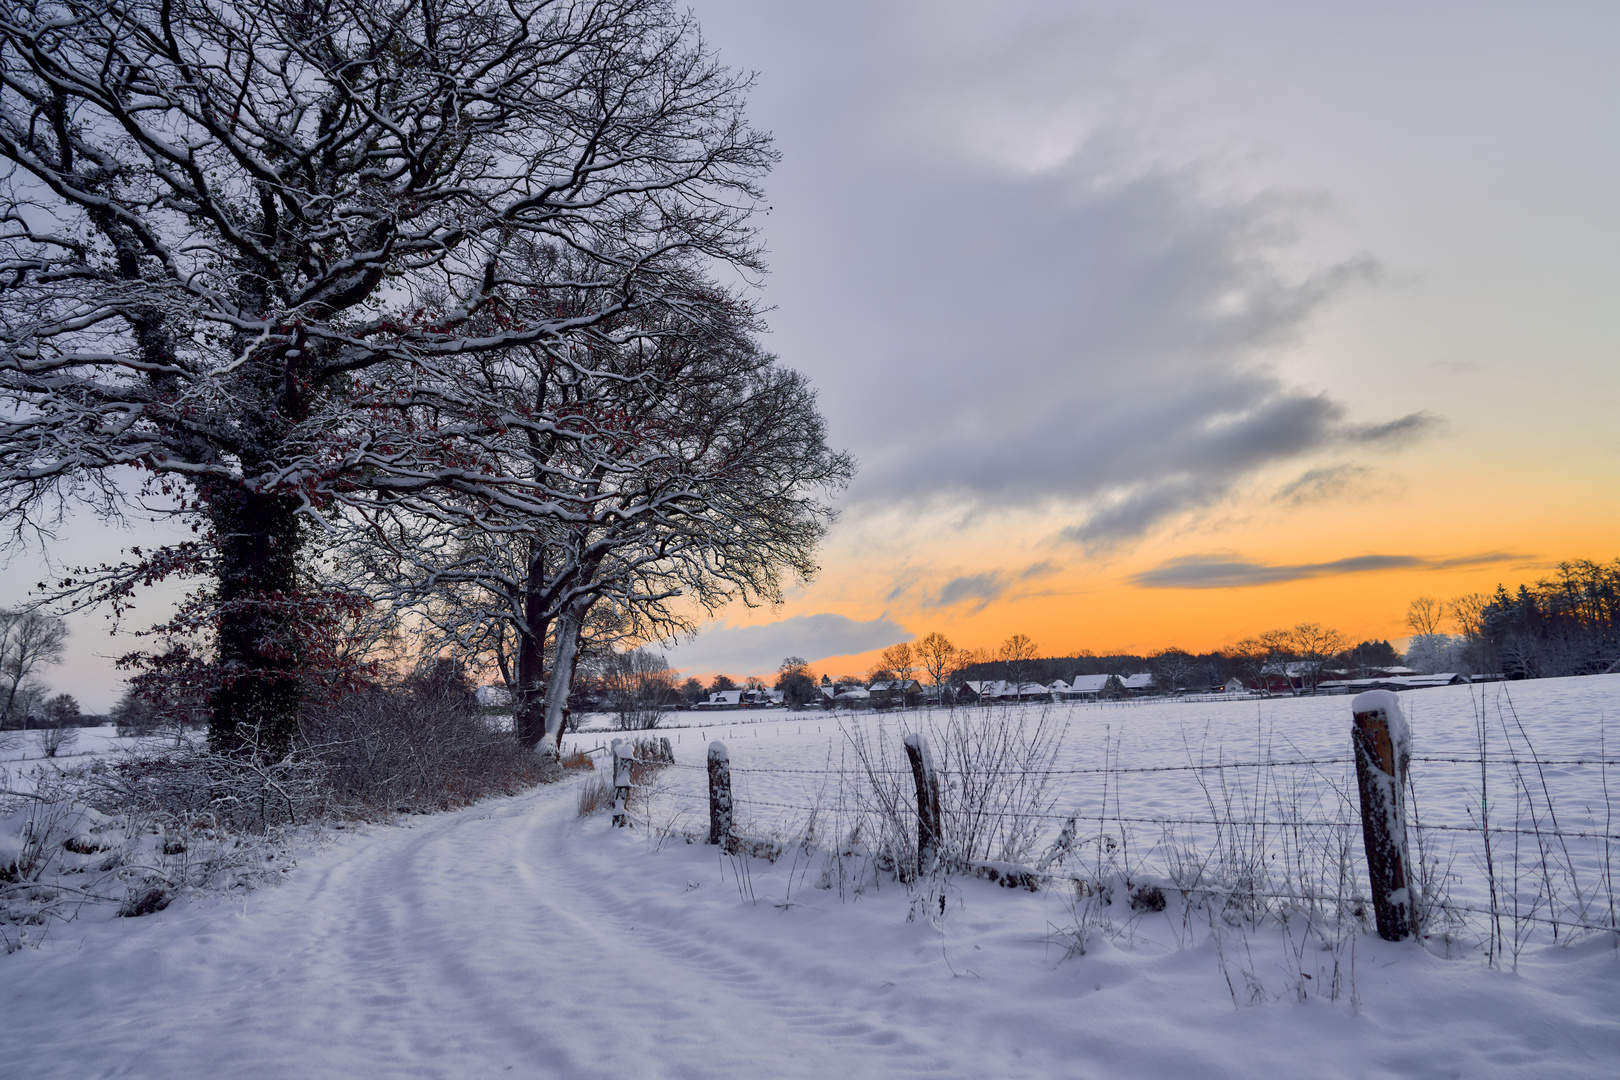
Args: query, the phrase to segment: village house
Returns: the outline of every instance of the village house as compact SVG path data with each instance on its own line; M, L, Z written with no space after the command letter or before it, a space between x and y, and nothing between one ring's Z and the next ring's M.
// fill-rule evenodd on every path
M1065 683L1061 678L1052 684L1051 691L1055 700L1095 700L1118 696L1122 691L1119 679L1115 676L1107 674L1098 675L1076 675L1072 682Z
M1450 685L1466 685L1472 681L1469 676L1459 673L1437 673L1388 676L1373 675L1365 678L1324 680L1315 688L1318 694L1355 694L1375 689L1397 691L1428 688Z
M735 709L743 707L743 690L712 691L706 700L695 704L693 709L702 710Z
M1012 682L1003 680L968 680L963 683L957 693L958 702L981 703L1043 700L1052 701L1050 687L1034 682L1024 682L1016 687Z
M706 700L695 704L692 708L699 710L735 709L753 707L768 707L779 706L784 703L785 696L782 691L766 689L735 689L731 690L711 692Z
M915 701L922 695L922 686L916 679L908 680L874 681L868 689L874 705L902 704L908 701Z
M1147 696L1158 692L1152 673L1144 672L1131 675L1119 680L1121 689L1126 694L1130 696Z

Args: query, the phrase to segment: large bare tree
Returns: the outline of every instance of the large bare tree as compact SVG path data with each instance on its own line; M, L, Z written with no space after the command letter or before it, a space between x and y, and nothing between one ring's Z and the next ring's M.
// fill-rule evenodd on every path
M1441 633L1442 622L1445 616L1445 604L1431 597L1417 597L1410 602L1405 621L1414 636L1428 636Z
M885 648L878 661L879 667L891 675L890 697L893 698L895 689L899 690L899 701L902 706L909 704L910 688L914 675L921 663L921 658L916 648L910 642L900 642Z
M21 608L17 609L0 609L0 695L0 728L22 725L13 716L14 712L26 712L43 693L43 685L36 681L41 668L62 662L69 630L64 620L38 611Z
M948 694L947 685L959 652L951 641L938 631L932 631L913 644L918 661L927 673L942 704L954 704L954 695Z
M1349 640L1336 630L1312 623L1299 623L1291 632L1292 651L1301 666L1302 686L1314 694L1326 666L1349 648Z
M1008 674L1008 680L1014 688L1015 700L1022 700L1025 680L1032 669L1038 655L1038 645L1026 634L1014 634L1004 641L999 648L997 658L1003 663Z
M398 603L423 603L433 625L462 650L494 656L514 695L520 737L553 752L580 640L590 618L619 639L667 638L690 629L694 614L737 598L749 603L779 601L785 575L806 579L815 572L814 550L832 515L821 497L846 483L854 463L828 447L814 393L800 374L781 367L753 341L754 317L748 306L694 274L660 300L602 321L568 348L525 348L483 358L442 394L452 415L500 409L503 431L480 440L479 453L499 461L501 473L530 477L553 494L559 509L536 519L507 514L504 528L467 527L464 513L443 500L387 497L361 517L357 561ZM555 308L578 299L547 295L514 301L510 309L521 318L532 303Z
M248 727L272 750L287 745L300 708L300 674L320 662L335 625L309 575L310 538L326 513L372 514L386 499L405 500L473 529L534 533L536 520L570 518L573 496L530 474L509 472L487 442L509 431L510 413L445 396L478 358L532 348L550 352L662 294L669 276L704 260L759 267L750 219L773 150L742 116L748 80L721 67L667 0L14 0L0 14L0 344L0 517L16 532L46 530L66 500L117 513L143 493L194 520L200 540L107 569L85 597L116 597L137 583L178 571L204 575L190 627L202 631L217 680L211 694L214 741L231 747ZM513 311L514 298L547 296L562 265L585 306ZM566 264L533 259L537 248L572 253Z

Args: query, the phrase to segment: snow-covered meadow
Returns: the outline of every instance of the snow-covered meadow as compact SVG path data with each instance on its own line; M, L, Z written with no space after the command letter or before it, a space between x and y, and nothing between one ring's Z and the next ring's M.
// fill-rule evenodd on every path
M684 717L668 732L678 766L661 773L643 812L651 827L695 828L707 824L705 753L709 740L725 741L729 750L740 833L792 841L811 823L818 837L843 841L857 824L872 835L871 763L898 771L898 791L909 794L909 771L900 749L901 732L922 731L952 782L953 725L973 733L998 726L1042 730L988 764L1004 787L1021 781L1026 790L990 811L1029 830L1022 851L982 851L979 858L1029 859L1046 849L1070 815L1076 815L1080 844L1054 868L1089 880L1115 873L1168 886L1225 885L1214 862L1258 857L1273 888L1348 896L1366 891L1348 697L1273 698L1226 701L1153 699L1113 704L1061 704L900 714L739 712ZM1517 943L1504 928L1500 948L1562 936L1585 925L1614 925L1614 878L1620 858L1610 774L1619 757L1610 728L1620 716L1620 676L1447 687L1399 696L1415 740L1410 782L1414 856L1421 859L1433 914L1429 929L1464 950L1488 935L1493 919L1519 917ZM606 733L584 732L571 745L590 750L604 745Z
M1482 924L1469 921L1423 943L1386 943L1365 928L1327 941L1276 905L1257 918L1170 895L1162 911L1061 879L1033 894L960 875L907 887L864 863L828 873L854 733L891 741L929 718L782 714L695 716L702 726L668 729L678 765L700 765L710 739L729 744L743 832L798 837L816 807L822 847L793 845L773 864L671 836L706 821L699 769L663 769L637 828L611 829L606 815L577 816L582 777L455 811L308 837L279 886L185 901L136 920L91 908L38 945L0 958L0 1072L22 1076L428 1077L1103 1076L1521 1077L1608 1077L1620 1066L1620 957L1613 934L1549 929L1488 965ZM1166 826L1133 818L1262 820L1280 833L1288 820L1338 821L1348 767L1339 763L1194 772L1185 765L1346 757L1349 700L1332 698L1048 709L1063 738L1048 762L1054 814L1084 813L1080 835L1115 839L1081 844L1060 869L1081 880L1101 869L1168 884L1181 853L1207 850L1210 825ZM1413 787L1424 822L1470 824L1480 766L1432 759L1479 757L1477 718L1488 717L1489 756L1538 755L1526 786L1549 793L1559 833L1608 832L1604 766L1549 763L1608 760L1606 727L1620 711L1620 676L1416 692L1400 698L1414 727ZM1470 832L1454 833L1446 885L1453 905L1489 904ZM1605 844L1568 837L1573 881L1592 895L1607 868ZM1542 818L1499 764L1486 771L1506 824ZM586 730L574 740L589 749L605 734ZM1231 803L1208 778L1227 777ZM1272 852L1294 850L1267 830Z
M76 760L109 753L130 745L132 740L118 738L116 726L108 724L99 727L70 729L75 733L72 741L58 752L56 759L65 765ZM39 763L47 758L39 743L39 731L9 731L0 742L0 765L14 768L25 762Z

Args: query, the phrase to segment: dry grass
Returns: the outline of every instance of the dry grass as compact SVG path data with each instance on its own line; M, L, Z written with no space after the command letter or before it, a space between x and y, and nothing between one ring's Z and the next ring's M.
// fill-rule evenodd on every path
M578 802L578 816L583 818L611 809L614 799L614 789L610 778L602 774L594 774L585 778L579 787Z

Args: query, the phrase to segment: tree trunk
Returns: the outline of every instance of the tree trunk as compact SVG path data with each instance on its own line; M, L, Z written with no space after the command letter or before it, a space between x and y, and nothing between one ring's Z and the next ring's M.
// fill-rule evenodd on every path
M556 757L572 680L580 632L591 601L587 598L574 601L557 620L555 634L555 654L551 676L546 689L545 729L538 750L543 756Z
M523 746L532 749L539 745L545 731L545 692L544 650L549 621L544 615L545 605L544 601L545 569L542 550L536 545L531 552L524 602L524 625L518 628L517 676L513 704L514 723L519 741Z
M286 755L298 727L302 695L297 679L299 635L297 561L301 530L294 499L284 496L261 496L241 488L217 487L205 493L219 548L217 665L219 679L211 698L210 745L218 751L232 753L258 753L273 759Z

